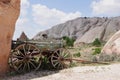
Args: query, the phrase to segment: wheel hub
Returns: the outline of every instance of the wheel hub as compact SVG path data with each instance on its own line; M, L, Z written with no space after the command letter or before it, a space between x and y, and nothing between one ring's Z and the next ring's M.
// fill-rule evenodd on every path
M30 60L30 56L29 55L25 55L23 59L23 61L28 62Z
M58 60L63 61L64 61L64 58L63 57L59 57Z

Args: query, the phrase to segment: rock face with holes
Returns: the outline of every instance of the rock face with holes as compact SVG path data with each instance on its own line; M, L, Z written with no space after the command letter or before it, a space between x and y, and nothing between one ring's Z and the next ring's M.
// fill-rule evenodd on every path
M15 27L16 19L17 21L20 11L20 0L0 0L0 75L3 75L7 72L8 68L8 60L10 52L11 46L11 42L13 35Z
M89 43L93 42L96 38L98 38L103 41L107 41L112 35L120 29L120 17L114 17L110 18L104 17L103 18L97 17L89 18L91 17L81 17L79 18L65 22L65 23L54 26L50 29L43 31L37 34L33 39L38 40L38 39L42 39L42 34L47 34L49 39L49 37L56 38L58 38L59 39L64 36L68 36L71 37L76 38L75 44L73 45L78 46L80 46L81 43Z
M114 54L120 55L120 30L117 32L111 37L103 48L101 52L102 53L109 54L107 55Z

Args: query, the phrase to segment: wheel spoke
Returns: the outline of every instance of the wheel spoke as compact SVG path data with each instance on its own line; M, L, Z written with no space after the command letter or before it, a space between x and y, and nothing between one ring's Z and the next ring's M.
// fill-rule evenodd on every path
M30 71L30 66L28 61L27 65L28 67L28 71Z
M28 54L31 48L31 46L29 44L28 47L29 45L28 50Z
M14 58L23 58L23 57L15 55L11 56Z
M18 70L21 68L23 64L20 64L17 69Z
M33 62L32 64L31 60L29 63L36 69L37 68Z
M30 55L34 54L35 51L38 51L35 47L32 51L31 53L30 51ZM38 53L39 53L40 52L38 52Z
M61 64L59 63L57 67L60 68Z
M19 64L24 61L17 59L14 61L12 61L12 63L15 67L16 63Z
M25 45L25 44L21 46L23 47L21 47L25 54L25 46L24 48Z
M57 67L58 68L59 68L63 69L64 67L62 63L60 61Z
M64 57L66 54L67 53L65 49L64 51L63 48L61 53L62 55L60 56Z
M37 61L31 58L30 61L32 61L36 62Z
M58 51L54 52L58 55L56 56L60 56L60 52L59 54Z
M68 55L70 54L66 53L65 54L63 57L66 58L70 56Z
M58 60L51 60L54 62L58 62Z
M58 57L57 56L53 56L53 58L58 59Z
M53 65L55 66L60 63L58 62L57 62Z
M21 51L17 49L17 53L21 54L23 57L24 55Z
M23 71L27 70L25 69L26 67L26 63L24 63L23 70Z
M60 56L64 56L64 50L62 49L60 49Z
M15 62L19 59L15 58L17 59L12 60L12 62Z
M33 53L39 50L36 49L33 49L32 53ZM38 53L39 53L39 52L38 51Z

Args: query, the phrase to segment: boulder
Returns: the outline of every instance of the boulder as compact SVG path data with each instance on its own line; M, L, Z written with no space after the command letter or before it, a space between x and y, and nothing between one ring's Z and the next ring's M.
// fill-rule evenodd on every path
M114 34L108 41L103 48L101 52L101 53L108 54L108 55L115 54L120 55L120 30Z
M0 0L0 75L3 75L7 72L8 68L8 61L11 48L11 43L14 32L16 20L17 20L20 12L20 0Z

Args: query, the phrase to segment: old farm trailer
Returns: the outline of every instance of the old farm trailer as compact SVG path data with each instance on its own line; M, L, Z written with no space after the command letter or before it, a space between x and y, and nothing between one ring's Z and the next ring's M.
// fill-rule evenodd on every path
M65 49L62 41L60 40L55 40L53 41L12 41L12 49L9 61L11 67L18 72L29 71L34 70L38 70L40 68L41 64L42 63L44 58L47 58L48 62L55 68L57 69L61 69L69 66L72 61L71 60L72 57L70 53L67 49Z

